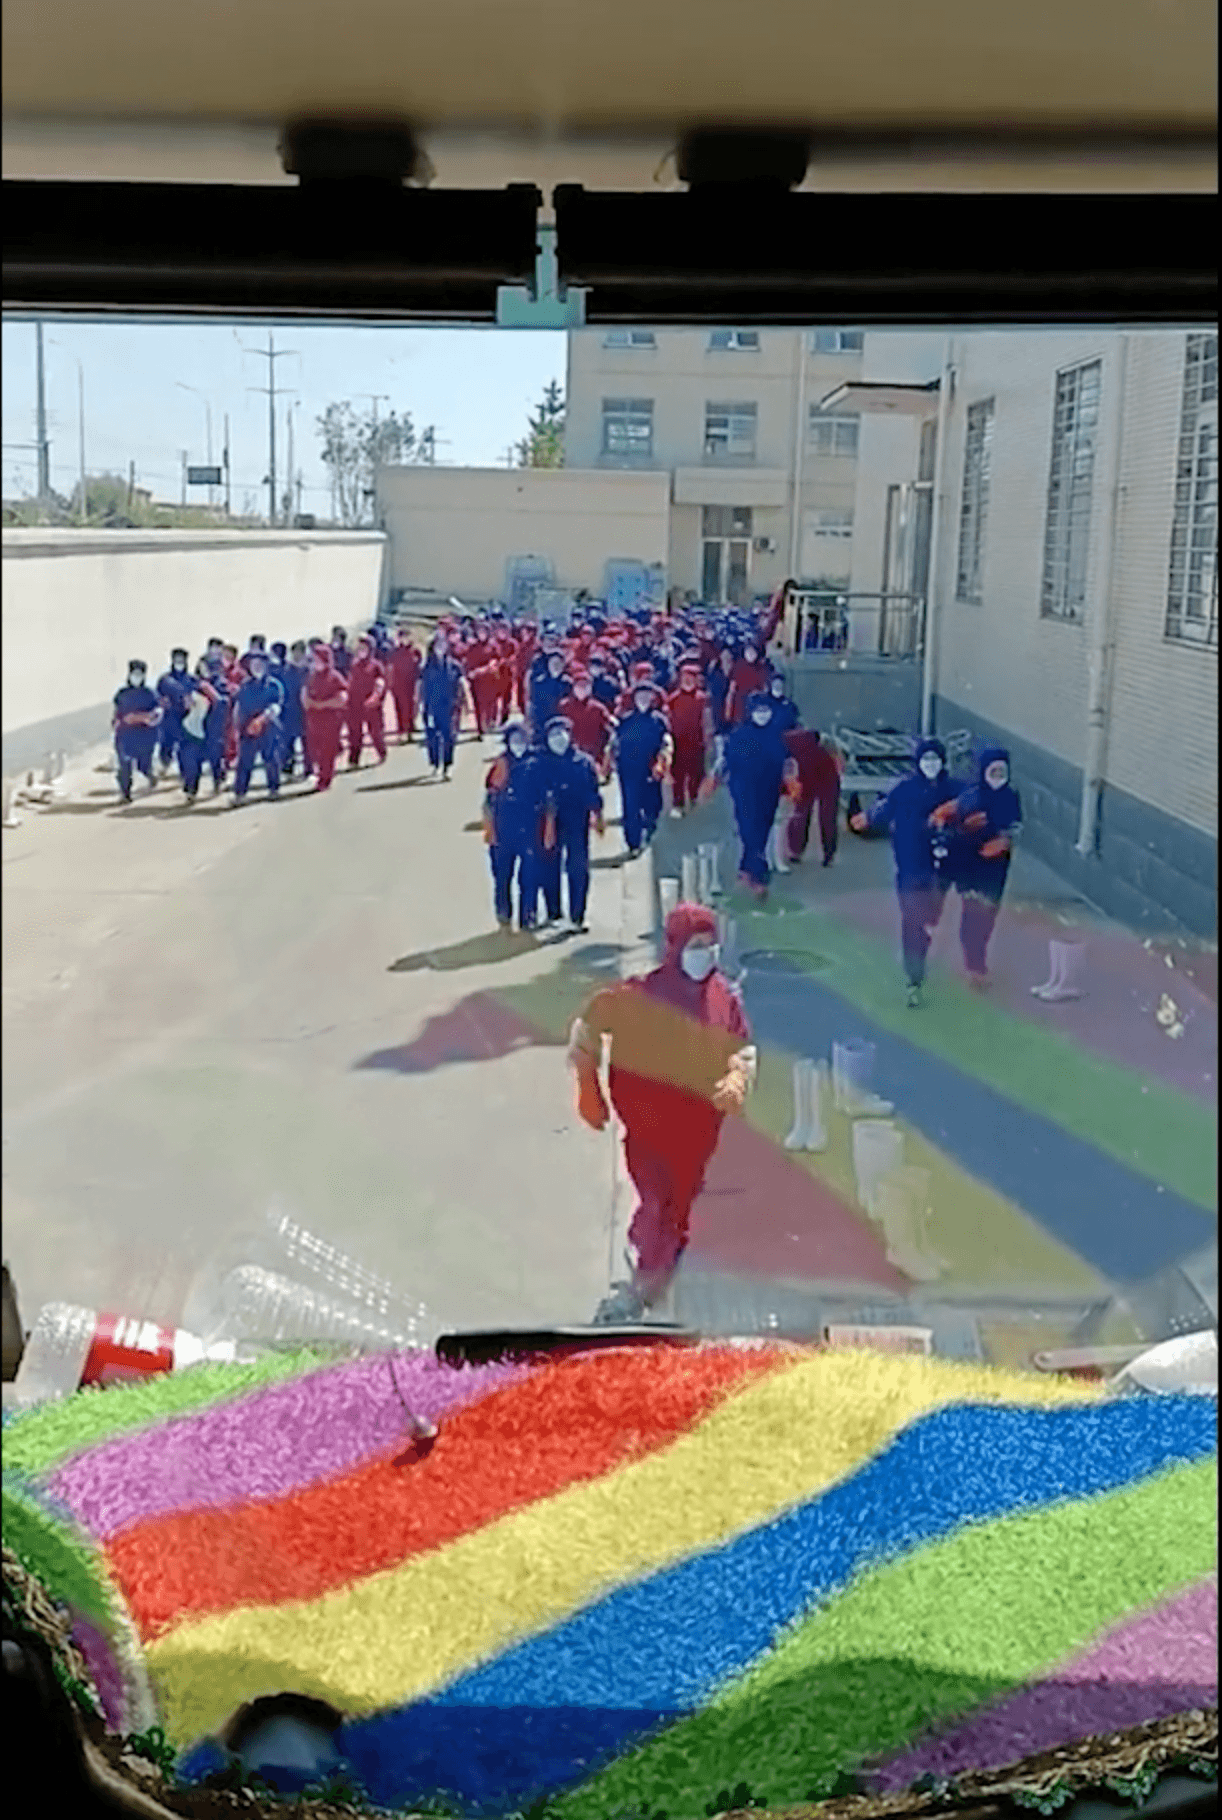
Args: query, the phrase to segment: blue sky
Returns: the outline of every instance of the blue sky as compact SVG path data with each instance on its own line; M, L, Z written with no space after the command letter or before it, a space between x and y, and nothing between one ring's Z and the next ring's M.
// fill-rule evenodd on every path
M49 322L45 326L47 403L53 487L68 495L78 479L78 359L84 374L87 470L125 473L134 459L139 483L162 499L179 500L182 450L200 465L207 459L204 401L181 385L194 386L212 405L214 459L220 463L223 415L229 412L234 511L266 508L268 398L247 388L267 385L268 360L242 350L268 347L268 324L104 324ZM295 405L294 464L303 476L302 509L328 513L331 497L314 422L329 402L350 399L365 409L363 394L383 394L377 409L407 412L418 426L437 425L439 462L476 466L500 466L550 379L565 381L565 336L561 333L468 328L322 327L288 324L273 327L275 346L298 356L276 359L277 387L298 394L277 408L277 468L284 472L287 404ZM4 322L2 332L4 497L35 491L36 459L33 450L6 446L34 442L36 407L35 329L30 322Z

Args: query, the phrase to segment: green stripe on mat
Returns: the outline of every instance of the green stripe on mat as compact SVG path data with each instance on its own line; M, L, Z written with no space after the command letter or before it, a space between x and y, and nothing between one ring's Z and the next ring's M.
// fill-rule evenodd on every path
M318 1368L325 1362L316 1351L308 1349L294 1353L270 1353L250 1364L199 1364L182 1373L154 1375L145 1381L77 1392L73 1397L38 1406L5 1422L3 1439L4 1465L31 1476L49 1471L73 1453L164 1420L255 1391Z
M607 1820L613 1815L662 1809L674 1820L703 1815L711 1790L744 1782L771 1805L824 1798L840 1771L911 1744L924 1730L1022 1686L1085 1647L1103 1631L1215 1571L1217 1554L1217 1462L1213 1459L1170 1471L1120 1491L973 1526L863 1574L826 1605L794 1626L752 1669L725 1688L709 1707L620 1760L557 1802L556 1820Z
M853 930L830 914L808 910L779 917L752 910L741 917L738 942L745 952L756 946L790 954L799 965L808 953L820 982L884 1029L929 1052L1024 1108L1106 1152L1131 1170L1160 1183L1210 1211L1216 1206L1216 1118L1190 1097L1099 1056L1084 1053L1066 1038L1017 1019L974 995L956 979L942 977L917 1018L903 1008L894 960L882 944Z
M4 1542L52 1597L70 1605L106 1629L113 1623L110 1582L100 1555L81 1537L14 1485L4 1485L2 1495Z

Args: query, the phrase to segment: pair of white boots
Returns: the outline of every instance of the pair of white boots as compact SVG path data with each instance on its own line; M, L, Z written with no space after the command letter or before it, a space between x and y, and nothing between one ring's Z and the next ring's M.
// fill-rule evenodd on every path
M1050 941L1050 977L1043 985L1031 988L1031 994L1044 1002L1053 1003L1075 1000L1084 995L1077 983L1082 973L1086 952L1085 945Z
M820 1152L827 1148L828 1140L825 1115L830 1089L830 1073L826 1062L802 1059L795 1062L793 1067L794 1111L794 1126L784 1141L784 1147L789 1151Z

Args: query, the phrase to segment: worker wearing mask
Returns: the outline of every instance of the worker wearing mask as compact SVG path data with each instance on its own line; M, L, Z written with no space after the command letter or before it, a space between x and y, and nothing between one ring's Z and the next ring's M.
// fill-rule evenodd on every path
M771 875L766 849L788 775L796 775L768 693L758 692L749 698L745 721L733 730L726 742L724 765L741 845L740 879L760 901L766 897Z
M435 637L421 672L420 693L429 762L435 777L440 771L443 781L449 781L454 754L458 726L466 693L464 678L460 665L451 653L447 633L439 631Z
M936 836L935 811L959 794L946 769L946 751L940 740L924 737L915 748L913 773L902 779L867 812L854 815L851 825L859 832L870 830L887 833L891 839L895 866L895 885L900 911L902 952L909 1008L922 1005L928 953L944 907L948 883L944 865L948 844Z
M672 745L666 720L660 710L660 697L651 683L640 682L634 688L631 710L619 721L613 740L613 755L621 791L624 835L629 858L637 858L656 830L662 807L662 782L671 761Z
M592 676L585 669L575 668L572 673L571 693L562 700L558 711L571 725L574 748L591 758L601 779L605 782L608 774L608 753L615 722L605 705L594 697Z
M292 645L281 678L285 698L281 721L282 776L289 779L294 776L299 748L301 753L302 775L307 779L313 776L313 767L307 750L303 693L310 671L310 663L305 641L297 640Z
M150 790L155 787L154 766L158 728L162 714L157 695L148 684L146 663L137 659L129 664L126 682L116 693L113 702L113 723L119 786L122 802L131 803L134 770L139 770L147 780Z
M253 648L247 655L249 674L236 693L234 708L239 743L234 785L234 804L245 801L256 761L262 761L270 801L276 800L280 790L282 737L280 725L284 697L281 684L271 676L266 652Z
M788 697L784 677L774 674L769 681L768 692L772 702L774 721L783 735L790 733L800 725L800 718L796 704Z
M690 660L681 663L678 689L671 694L666 703L667 718L674 747L673 767L674 807L679 813L694 807L699 799L708 767L713 740L712 708L707 695L700 687L700 670L698 662Z
M536 740L540 742L548 723L558 714L561 703L569 692L569 681L565 674L565 659L560 651L554 649L546 654L543 672L537 675L532 684L530 704L530 719Z
M726 712L727 720L732 727L742 725L748 713L748 703L752 696L768 690L771 673L754 636L748 636L744 644L741 658L735 663L731 673Z
M730 730L729 711L729 701L731 686L736 660L732 647L727 644L721 648L714 663L706 670L706 687L712 712L715 735L724 736Z
M422 663L422 658L407 626L399 626L396 632L394 647L387 660L389 688L394 703L398 737L401 742L411 742L414 737L417 694Z
M798 726L784 735L785 746L797 770L797 788L794 794L794 811L786 827L786 856L790 864L798 864L804 857L809 841L812 816L817 807L823 867L831 866L837 850L840 788L840 770L833 754L822 741L819 732Z
M157 695L162 711L158 755L163 777L178 759L184 718L195 685L189 669L189 657L186 649L179 647L170 652L170 667L160 678L157 685Z
M594 994L571 1029L568 1058L576 1076L578 1114L595 1132L605 1129L612 1105L624 1130L624 1161L640 1200L629 1231L632 1281L620 1286L619 1305L599 1311L602 1319L633 1320L665 1295L688 1242L690 1217L727 1114L741 1114L756 1074L757 1058L741 999L719 968L716 916L704 906L682 904L666 919L663 963L651 973L615 984ZM606 1093L600 1075L604 1038L610 1038L610 1062Z
M352 657L348 646L346 629L341 625L337 625L332 628L331 641L332 664L337 673L346 680L351 667Z
M593 759L573 746L571 725L559 715L546 725L544 748L535 759L544 808L544 833L541 846L539 878L550 924L562 923L561 880L567 884L569 926L576 931L585 932L590 878L589 841L592 822L601 836L605 831L602 799Z
M540 824L543 813L542 788L537 757L531 752L526 723L515 720L504 729L504 754L491 766L486 777L483 822L493 879L495 912L499 927L506 931L513 928L516 890L518 927L525 932L536 927L539 889Z
M1022 831L1021 799L1011 783L1010 756L1005 748L990 744L979 755L975 786L956 799L940 805L933 811L932 824L949 836L946 873L962 899L959 937L969 984L978 992L988 986L987 953L1007 881L1014 844Z
M321 793L331 787L339 755L347 703L347 690L344 679L335 668L332 646L317 643L312 650L310 671L305 683L303 704L306 746L309 761L317 773L317 788Z
M347 678L348 694L346 717L349 763L351 769L359 768L365 735L369 737L379 765L386 761L385 712L386 679L384 667L375 655L372 640L362 636L357 642L356 654Z
M209 676L206 661L202 658L191 681L191 691L186 700L179 744L179 770L187 805L196 801L204 767L208 761L207 727L209 714L217 709L220 699L216 686Z

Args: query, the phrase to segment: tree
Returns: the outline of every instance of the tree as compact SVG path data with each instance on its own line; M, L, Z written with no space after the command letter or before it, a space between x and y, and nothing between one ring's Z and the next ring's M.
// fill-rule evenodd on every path
M322 460L331 473L339 515L344 526L358 526L371 517L368 503L374 499L376 469L385 466L406 465L426 460L433 435L432 426L418 436L409 413L392 412L379 420L371 409L361 414L349 401L331 404L316 423L323 445Z
M542 401L529 419L527 435L516 446L518 465L523 468L539 468L556 469L564 466L565 401L560 382L552 380L545 389Z

